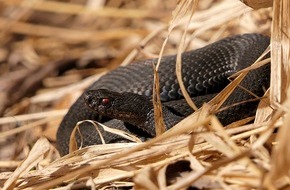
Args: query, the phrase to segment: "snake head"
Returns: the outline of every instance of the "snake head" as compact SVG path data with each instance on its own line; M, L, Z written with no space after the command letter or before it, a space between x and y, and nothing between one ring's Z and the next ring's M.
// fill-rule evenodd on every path
M89 90L85 92L83 96L86 104L90 108L99 114L113 119L118 119L129 123L135 125L142 125L146 121L148 112L153 109L153 105L149 98L145 96L132 93L128 92L120 93L104 89L99 89L95 90Z
M115 99L114 97L115 93L104 89L100 89L98 90L90 90L85 92L84 95L84 99L87 106L98 113L102 115L106 114L106 110L110 110L110 108Z

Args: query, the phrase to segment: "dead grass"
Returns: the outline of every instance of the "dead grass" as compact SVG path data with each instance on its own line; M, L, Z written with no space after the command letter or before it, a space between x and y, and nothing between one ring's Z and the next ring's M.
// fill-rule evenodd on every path
M237 1L228 0L214 1L179 1L177 6L174 1L102 1L71 1L14 0L1 2L0 37L2 45L0 49L1 70L0 87L0 110L3 116L0 120L0 188L5 189L76 189L86 187L93 189L107 189L127 187L138 189L185 189L191 185L207 189L289 189L290 146L288 138L290 121L289 110L290 105L289 96L289 41L289 12L290 2L286 0L275 1L273 7L254 10ZM248 71L244 70L236 79L213 100L163 134L145 143L128 143L97 145L79 150L60 158L57 151L54 147L56 130L61 119L82 90L106 72L121 65L125 65L137 59L151 58L159 55L175 53L179 54L186 49L195 49L229 35L248 32L256 32L271 36L271 86L259 106L254 123L245 125L246 121L238 121L225 128L210 112L221 104ZM251 6L258 8L271 5L270 1L252 1L243 1ZM34 80L40 71L44 74L39 82ZM256 63L250 69L261 66L265 61ZM26 94L15 93L24 89ZM274 129L279 129L277 133L273 133ZM44 72L48 67L50 72Z

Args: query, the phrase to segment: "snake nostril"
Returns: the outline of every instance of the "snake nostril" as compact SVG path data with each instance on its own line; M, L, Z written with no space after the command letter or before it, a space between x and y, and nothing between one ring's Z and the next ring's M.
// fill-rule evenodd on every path
M86 103L91 104L93 100L93 97L91 92L89 91L88 91L84 93L84 96L83 96Z

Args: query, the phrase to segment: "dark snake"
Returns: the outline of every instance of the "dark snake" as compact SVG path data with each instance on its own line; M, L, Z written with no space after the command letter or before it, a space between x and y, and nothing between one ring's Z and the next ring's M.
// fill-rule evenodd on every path
M138 136L147 138L154 137L155 133L152 98L153 78L153 69L152 64L156 63L158 59L148 59L115 69L103 76L89 87L85 92L71 107L61 123L57 133L57 147L61 155L69 154L69 143L71 134L78 121L87 120L92 120L106 122L106 125L118 129L135 134ZM197 106L201 106L205 102L210 100L229 83L228 77L240 70L246 68L256 61L269 45L270 41L269 37L258 34L245 34L229 37L221 40L199 49L182 53L182 72L183 82L188 92ZM175 73L176 55L163 57L158 71L160 80L160 96L163 103L163 115L165 123L167 129L171 127L185 117L194 112L187 104L183 97L178 84ZM224 125L254 115L259 101L246 101L255 99L253 95L241 88L237 87L222 106L236 105L215 114ZM269 86L270 80L270 68L269 64L249 72L240 85L260 98ZM99 135L94 126L88 123L83 123L80 129L80 134L76 134L76 137L78 146L86 146L102 143ZM111 133L101 130L106 143L123 142L123 138Z

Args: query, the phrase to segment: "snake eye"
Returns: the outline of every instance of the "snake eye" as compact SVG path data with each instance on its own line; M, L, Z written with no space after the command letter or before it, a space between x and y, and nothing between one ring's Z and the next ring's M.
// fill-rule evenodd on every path
M110 99L106 98L104 98L101 100L101 104L104 106L108 106L110 103Z

